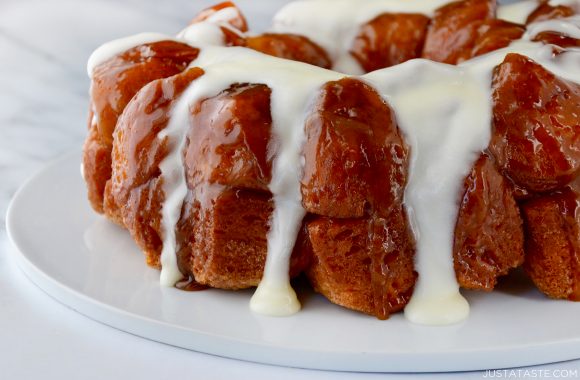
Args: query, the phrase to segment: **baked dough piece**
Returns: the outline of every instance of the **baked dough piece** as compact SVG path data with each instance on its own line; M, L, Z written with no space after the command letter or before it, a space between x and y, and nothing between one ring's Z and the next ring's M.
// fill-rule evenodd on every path
M85 176L87 180L88 196L92 206L97 211L102 213L104 209L103 205L106 182L111 178L111 152L113 144L113 134L119 117L129 102L142 87L154 80L172 76L181 72L198 56L199 50L182 43L170 41L162 41L154 43L141 45L119 54L97 66L92 74L91 97L91 116L89 122L89 136L85 143L83 162Z
M575 14L575 10L568 6L560 4L561 5L550 5L548 0L542 0L539 6L527 17L526 24L548 20L553 19L568 17Z
M575 185L524 203L522 208L526 226L526 260L524 268L537 287L549 297L576 301L580 301L580 207L579 184L577 180Z
M534 192L546 192L556 190L565 186L578 176L580 169L580 151L578 105L580 101L580 85L559 78L527 57L517 54L508 54L501 65L494 70L493 83L493 112L492 135L490 149L500 170L517 185Z
M315 289L335 303L376 316L383 319L403 308L411 296L416 277L413 267L414 244L402 202L408 167L408 149L397 127L392 110L371 87L356 79L348 78L325 85L306 123L305 171L302 183L303 204L308 212L318 216L306 224L313 258L307 274Z
M524 240L522 222L519 209L514 197L512 184L500 174L489 155L483 153L475 164L470 174L465 181L465 191L461 204L455 230L454 253L454 265L457 278L459 283L462 288L490 291L494 288L499 277L506 274L513 268L519 267L524 262L524 255L523 244Z

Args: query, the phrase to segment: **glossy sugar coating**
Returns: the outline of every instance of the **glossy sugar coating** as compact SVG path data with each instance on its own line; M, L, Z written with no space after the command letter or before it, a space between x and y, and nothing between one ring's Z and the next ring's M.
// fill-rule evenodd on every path
M166 79L159 79L148 84L131 100L119 120L114 135L112 178L107 185L105 197L105 212L108 216L115 215L130 232L147 257L147 261L150 265L159 267L159 255L162 243L160 209L165 197L163 191L163 180L158 166L168 152L167 139L158 139L157 134L166 128L170 118L169 112L177 98L191 82L203 74L201 69L194 68Z
M430 19L423 14L383 14L363 25L355 39L350 52L359 62L366 72L372 71L402 63L410 59L420 57L425 40Z
M308 275L316 290L338 304L384 318L401 309L410 297L416 277L413 267L414 244L402 203L408 165L408 149L397 127L392 110L371 87L358 80L349 78L334 82L327 83L306 122L307 143L304 147L305 169L302 185L303 202L307 211L320 216L307 224L313 259Z
M580 217L578 195L578 177L580 169L580 118L577 111L580 100L580 86L557 77L527 58L520 55L511 54L496 68L494 76L494 116L492 142L490 148L496 159L498 167L519 186L527 192L525 199L520 201L526 234L525 246L526 256L524 267L538 288L551 297L579 300L580 268L578 257L580 250Z
M482 154L465 181L465 192L459 209L459 213L455 230L454 253L454 265L459 284L465 288L491 291L495 286L499 277L508 273L510 269L520 266L524 260L523 240L524 241L522 222L519 209L514 198L512 185L496 169L493 161L488 154Z
M578 179L578 122L579 86L561 79L522 55L510 54L494 72L492 142L466 177L455 233L454 262L458 283L465 288L489 290L512 268L522 265L525 244L525 269L541 290L554 298L579 299ZM305 271L314 288L337 304L383 318L403 308L410 298L417 275L413 269L414 241L403 204L409 152L391 107L369 86L359 79L348 78L323 85L306 117L305 167L302 182L303 204L308 213L293 251L290 268L291 277ZM260 282L266 257L266 241L273 205L268 186L271 179L270 132L270 89L262 84L232 83L231 88L190 105L189 126L183 158L188 190L177 227L178 261L181 272L202 284L227 289L254 287ZM148 264L158 268L162 244L161 209L164 200L163 183L159 166L169 151L168 141L157 136L169 123L170 111L188 86L204 74L201 68L185 69L200 51L182 43L165 41L137 46L99 65L93 74L92 105L96 118L91 118L84 153L85 174L92 206L129 230L146 255ZM438 9L425 37L418 34L408 41L400 41L388 32L395 24L424 23L423 17L393 14L381 15L362 27L352 53L366 69L393 64L421 53L433 59L454 63L500 48L521 36L523 26L494 19L495 3L464 0ZM329 68L329 58L322 48L302 36L275 34L248 37L223 26L225 45L249 47L265 53ZM535 39L572 47L578 40L555 33L541 33ZM532 17L559 18L567 11L547 9L544 3ZM243 32L248 26L240 11L227 23ZM217 7L196 18L194 22L210 18Z
M490 149L501 171L518 185L534 192L543 192L555 190L562 187L578 176L580 168L580 142L578 138L578 129L580 125L578 114L578 104L580 104L580 85L562 80L528 58L515 54L509 54L501 65L495 69L493 83L493 110L492 139Z
M278 57L306 63L321 67L330 69L332 64L326 52L316 44L305 37L297 35L266 33L256 36L247 36L244 46L262 53Z
M527 239L526 244L526 261L524 266L526 271L539 289L550 297L580 301L580 197L578 179L575 184L548 195L541 196L523 204L522 208L526 226Z
M303 204L308 212L331 217L361 217L375 212L383 216L388 215L391 209L399 207L402 202L408 164L408 149L397 127L393 111L371 87L356 79L347 78L340 81L327 83L306 121L305 127L307 139L304 147L305 167L302 183Z
M111 175L111 152L113 144L113 134L119 117L129 102L141 88L153 80L169 77L181 72L197 57L199 50L184 44L168 41L164 41L136 47L116 56L97 67L93 73L93 79L91 87L91 120L89 120L89 137L85 143L83 162L91 203L96 210L103 212L103 199L106 183Z
M559 5L553 6L548 3L550 2L546 0L542 0L539 6L527 17L526 24L553 19L561 18L570 16L574 15L574 11L571 7L563 5Z
M466 0L451 3L438 9L430 25L427 35L422 57L439 62L454 64L458 62L463 52L467 49L471 49L474 45L478 29L485 21L494 19L496 8L496 0Z

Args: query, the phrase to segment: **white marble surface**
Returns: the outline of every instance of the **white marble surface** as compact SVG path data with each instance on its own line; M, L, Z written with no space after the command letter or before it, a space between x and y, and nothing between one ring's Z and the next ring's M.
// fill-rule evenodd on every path
M9 256L10 245L6 238L4 216L11 196L27 177L60 154L79 148L84 137L88 90L85 62L91 51L103 41L142 31L176 32L200 9L214 2L205 0L174 0L170 2L127 0L120 1L106 0L75 1L71 0L0 0L0 216L0 379L68 379L135 378L148 379L194 377L209 379L251 378L256 379L288 379L300 376L319 379L381 378L385 375L321 372L265 366L220 358L188 351L156 343L118 331L88 319L54 301L33 285L22 275ZM273 12L284 0L237 0L240 6L246 10L253 30L265 29ZM396 378L483 378L485 373L422 375L389 375ZM552 370L580 370L580 360L533 368Z

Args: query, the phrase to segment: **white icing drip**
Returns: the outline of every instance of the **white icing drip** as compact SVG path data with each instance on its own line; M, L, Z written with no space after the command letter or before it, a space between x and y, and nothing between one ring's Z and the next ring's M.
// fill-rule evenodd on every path
M184 198L187 194L187 189L184 172L184 168L181 155L186 139L181 137L183 128L183 117L189 115L189 110L186 104L180 102L172 111L172 117L167 127L157 135L161 139L168 138L171 153L161 162L160 167L163 180L163 190L165 197L162 207L162 234L163 246L160 260L161 264L160 285L166 287L173 287L183 276L178 267L177 258L177 252L179 248L176 243L176 237L175 228L180 218Z
M553 57L552 48L538 43L520 41L510 46L455 67L422 60L413 60L386 70L380 70L362 77L371 83L395 110L398 124L411 148L411 159L408 183L405 190L405 205L417 241L415 266L419 274L412 299L405 309L405 316L414 323L434 325L454 323L463 320L469 313L469 306L460 293L453 265L453 240L459 202L463 191L463 182L479 155L489 144L491 117L491 74L494 67L501 63L508 53L516 52L530 57L561 77L578 82L580 78L580 51Z
M177 36L171 36L159 33L142 33L114 40L106 43L102 45L93 52L89 58L87 65L87 71L90 78L92 78L94 69L100 64L115 56L140 45L164 41L171 41L183 43L194 47L215 46L224 46L224 35L220 27L224 27L240 35L244 34L223 21L230 19L233 8L225 8L212 15L205 21L192 24L183 29Z
M570 17L559 19L555 19L537 22L528 25L526 34L526 38L532 39L541 33L547 31L556 32L569 37L580 39L580 15L575 15Z
M205 45L216 46L220 46L224 45L224 35L219 25L214 24L207 22L198 23L192 24L180 32L177 37L181 41L192 45L198 42L198 46Z
M141 33L135 35L110 41L102 45L93 52L89 58L87 65L87 71L90 78L92 78L95 67L113 57L137 46L148 43L152 43L167 40L167 39L172 40L175 38L159 33Z
M199 46L204 46L208 45L213 46L224 46L224 35L221 28L225 28L241 37L245 36L241 31L233 27L229 22L237 18L239 14L237 9L233 7L229 7L220 10L212 14L204 21L191 24L178 34L178 38L191 45L196 44Z
M520 54L528 57L559 77L576 83L580 83L580 49L569 49L562 53L555 56L552 45L545 45L539 42L534 42L522 40L516 40L509 46L475 58L464 62L457 67L461 68L466 67L472 72L480 75L484 72L491 72L493 68L502 63L506 55L512 53Z
M224 23L226 24L233 20L238 19L239 13L235 7L226 7L210 15L205 21L217 24Z
M490 103L490 74L484 77L470 76L465 70L424 60L413 60L395 67L391 70L382 70L365 76L389 102L395 111L398 124L410 146L411 156L408 181L405 192L405 204L417 242L415 265L419 275L413 296L405 309L405 315L411 322L426 324L447 324L457 322L467 317L470 309L466 301L460 294L453 265L453 238L458 209L458 201L463 190L463 182L480 152L487 147L490 137L491 108Z
M265 83L272 91L271 100L273 151L272 181L269 187L274 199L274 211L268 236L268 255L263 279L251 302L252 309L268 315L289 315L299 310L300 306L294 292L289 283L288 269L290 256L305 212L301 202L300 182L303 165L301 152L304 141L304 120L311 98L317 94L317 90L323 83L340 78L341 74L299 63L267 56L244 48L205 47L190 67L202 67L206 73L196 80L183 95L174 109L166 134L174 141L180 141L164 161L162 171L165 179L169 168L178 168L179 178L167 179L166 196L176 202L164 206L164 223L166 232L163 252L167 257L168 272L173 273L176 266L168 256L175 257L175 240L170 231L174 230L187 191L185 181L181 154L186 132L189 128L188 110L190 106L206 98L214 96L234 83Z
M497 10L497 18L510 22L521 24L525 24L528 17L534 10L538 7L539 3L537 0L525 0L523 1L519 1L512 4L504 5L499 6Z

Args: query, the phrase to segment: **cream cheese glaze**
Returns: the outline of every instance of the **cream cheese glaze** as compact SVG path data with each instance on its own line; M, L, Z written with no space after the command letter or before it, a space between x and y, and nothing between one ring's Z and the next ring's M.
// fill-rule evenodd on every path
M545 31L549 31L559 33L565 36L580 39L580 15L575 15L562 20L563 19L555 19L537 22L529 25L527 29L526 36L527 38L532 39L542 32Z
M507 21L520 24L525 24L528 17L540 4L540 0L525 0L505 5L500 5L497 10L497 18ZM562 5L572 7L577 13L580 9L580 2L577 0L549 0L548 5L555 6Z
M500 19L511 22L521 24L525 24L528 17L539 5L539 1L535 0L526 0L522 1L519 1L512 4L500 6L497 11L497 17Z
M529 57L561 77L580 84L580 50L574 48L556 56L551 46L528 41L543 30L574 31L578 29L577 16L569 19L534 24L525 36L508 47L455 66L451 66L420 59L358 77L372 86L394 110L398 125L411 149L411 165L405 193L405 205L417 243L416 266L419 276L412 299L405 309L405 315L410 321L423 324L446 324L459 322L467 317L470 307L460 293L453 267L452 244L463 182L479 154L489 143L491 131L491 77L493 68L502 62L507 53L516 52ZM171 151L161 165L166 199L162 212L163 220L162 285L172 286L182 277L177 267L175 229L187 190L181 152L184 146L190 105L217 94L235 83L261 83L271 87L271 97L273 164L270 187L274 200L274 210L267 239L268 253L264 277L250 303L252 310L269 315L289 315L299 310L300 305L290 284L288 272L289 258L305 213L301 202L300 183L303 165L304 123L308 108L325 82L341 79L347 75L295 62L272 57L244 48L223 47L218 26L229 14L212 16L219 24L208 21L188 27L177 38L155 34L143 34L105 44L91 55L88 66L89 74L101 62L136 45L163 40L184 42L201 49L200 56L189 66L202 68L206 73L192 83L173 108L170 123L158 138L169 138ZM357 26L386 11L423 13L429 15L448 0L410 1L380 0L356 3L357 12L336 11L319 25L312 25L314 19L299 21L295 17L303 7L312 6L301 15L320 14L314 11L331 0L315 0L292 3L275 18L274 31L299 33L308 36L328 49L333 59L353 65L344 55L346 45L336 44L340 36L347 38ZM504 12L515 18L526 17L532 11L522 6L518 11ZM350 26L331 26L342 21ZM334 0L329 10L339 8Z

